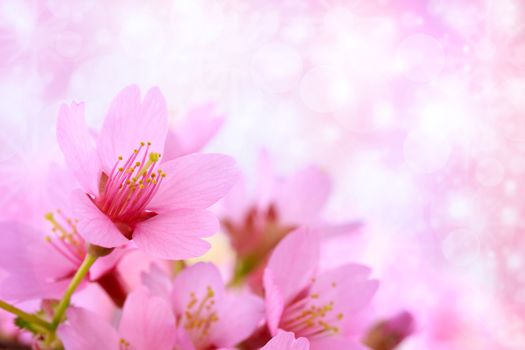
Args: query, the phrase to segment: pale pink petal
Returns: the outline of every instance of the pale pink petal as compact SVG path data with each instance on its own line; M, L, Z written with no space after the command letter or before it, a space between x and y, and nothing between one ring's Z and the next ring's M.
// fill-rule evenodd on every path
M310 339L310 350L326 350L328 349L333 350L368 350L368 348L358 342L354 340L347 339L342 337L330 336L322 337Z
M100 258L94 263L89 272L89 276L92 281L97 279L109 271L116 267L125 254L129 251L124 248L117 248L108 255Z
M97 144L97 150L105 172L109 173L120 155L126 159L131 155L134 149L138 148L141 142L151 142L150 152L163 153L168 125L166 101L158 88L151 88L141 103L140 91L137 86L129 86L121 91L112 102L104 122Z
M261 208L265 208L269 206L273 202L275 194L276 188L277 183L272 160L267 150L261 150L259 154L257 165L257 183L256 190L257 206Z
M45 279L57 278L68 274L72 271L76 270L77 266L55 250L50 244L46 242L43 235L38 231L27 225L16 222L0 222L0 234L2 239L0 239L0 268L13 275L20 275L21 278L34 276L41 276Z
M243 176L239 180L226 195L220 203L221 204L218 209L220 212L220 217L227 219L230 223L235 224L239 224L243 222L245 218L247 210L249 209L250 205L253 205L252 200L248 195L248 192L246 184L246 180Z
M72 195L71 199L73 212L78 220L77 228L80 235L90 243L109 248L121 246L127 243L129 241L120 232L114 224L105 214L101 212L87 195L81 191L75 191Z
M190 335L182 325L181 325L176 328L175 333L175 349L178 350L197 350Z
M334 313L339 313L343 316L341 321L342 327L346 334L347 325L352 323L352 317L358 312L368 305L378 288L378 281L369 279L370 269L365 266L354 264L350 264L325 272L317 277L312 287L311 293L319 295L315 302L320 305L333 302L334 306Z
M275 335L278 329L284 307L284 299L281 292L275 283L272 270L268 269L265 269L263 279L265 295L266 313L267 324L270 332L273 335Z
M97 193L98 188L97 183L100 171L99 160L95 149L93 137L90 135L84 119L84 103L74 103L69 106L62 105L59 112L57 126L57 137L58 143L63 153L68 166L76 177L83 188L88 192L93 193Z
M239 178L239 173L235 166L234 160L228 156L217 154L190 154L165 163L161 164L160 168L167 174L160 187L157 193L150 203L149 208L155 211L161 211L178 209L183 208L190 208L203 209L208 207L226 195Z
M172 299L176 315L183 315L191 299L192 292L201 301L208 293L208 288L211 288L214 294L215 301L215 305L219 305L223 301L225 292L224 287L224 283L219 271L216 266L210 263L204 263L200 262L185 269L177 276L173 284Z
M172 350L175 339L175 319L170 306L166 301L159 297L154 296L150 296L145 288L140 288L128 296L124 306L119 331L121 337L131 344L131 349L136 350Z
M162 270L156 263L152 263L149 270L141 272L141 278L143 285L147 287L152 294L160 297L171 302L172 280L166 271Z
M207 104L192 108L187 114L182 124L175 129L169 132L166 141L165 153L164 160L170 160L188 154L200 151L218 131L224 122L224 117L215 113L213 104Z
M98 315L88 310L71 307L67 313L67 321L58 328L58 335L66 350L91 350L95 349L114 350L119 350L119 336L113 327L104 319Z
M281 292L287 303L292 300L295 296L311 283L316 274L319 261L320 247L319 234L306 228L299 228L286 236L278 245L275 249L270 258L267 266L273 273L273 279L276 286Z
M195 209L180 209L162 213L142 222L137 225L133 234L133 240L143 251L152 256L165 259L177 260L200 256L206 252L210 247L209 243L200 238L207 237L219 231L219 223L215 216L208 211Z
M210 332L209 342L217 347L232 347L249 337L255 330L264 318L264 303L260 298L250 293L245 292L238 294L227 294L220 307L219 315L219 319L217 323Z
M23 275L10 275L0 281L0 298L14 303L31 300L48 299L60 299L70 283L70 278L56 281L50 280L48 276L25 274ZM83 287L82 284L79 289Z
M261 350L309 350L310 346L309 341L305 338L300 338L296 339L293 333L289 332L285 332L280 330ZM330 348L326 348L326 350L333 350Z
M287 178L276 190L276 198L278 214L287 223L291 223L302 224L314 222L318 219L329 197L331 189L331 181L329 176L319 168L311 166Z

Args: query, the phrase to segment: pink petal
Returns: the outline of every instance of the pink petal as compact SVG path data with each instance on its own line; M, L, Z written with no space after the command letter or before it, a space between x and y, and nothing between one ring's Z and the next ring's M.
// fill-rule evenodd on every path
M141 103L140 92L138 86L129 86L121 91L114 99L106 116L97 144L97 150L105 172L109 173L120 155L126 159L131 155L134 149L138 148L141 142L151 142L150 152L163 153L168 126L166 103L163 96L158 88L154 88L149 91Z
M52 299L60 299L70 283L70 278L57 281L49 280L48 276L24 274L22 275L10 275L0 281L0 298L14 303L31 300Z
M219 231L219 223L215 216L209 212L204 210L190 209L181 209L172 211L165 212L140 223L137 225L133 234L133 240L137 245L141 249L148 254L158 258L176 260L200 256L206 252L210 247L209 243L200 238L207 237Z
M331 181L328 175L316 167L311 166L301 171L286 179L276 190L276 199L278 212L282 217L285 222L290 223L303 224L312 222L318 219L321 212L329 197L331 189Z
M111 220L103 213L99 210L93 202L86 194L79 190L73 193L71 198L74 215L79 221L77 225L77 228L80 235L89 242L100 246L109 248L121 246L127 243L128 241L120 232Z
M272 160L267 150L262 150L259 154L257 165L257 183L256 190L257 206L261 208L265 208L269 206L274 200L275 192L277 183Z
M152 294L160 297L171 302L172 280L166 271L162 270L156 263L152 263L150 267L149 271L143 271L141 274L141 278L143 285L147 287Z
M267 268L272 271L274 283L280 291L285 299L286 303L290 302L296 295L309 285L316 274L319 260L320 248L319 234L306 228L299 228L286 236L277 246L271 256L268 263Z
M20 275L21 278L35 276L41 276L45 279L57 278L69 274L72 270L76 270L77 265L71 262L62 255L57 252L51 245L44 240L44 236L38 231L29 226L16 222L2 222L0 225L0 232L2 239L0 239L0 268L13 275Z
M57 137L58 143L63 153L68 166L76 177L83 188L90 193L97 193L97 183L100 169L98 157L95 150L93 137L90 135L84 119L84 103L78 104L74 103L69 106L62 105L59 112L57 124Z
M271 334L275 335L277 332L283 311L284 307L284 299L281 292L275 283L272 270L268 269L265 269L263 279L265 295L266 313L267 324Z
M131 344L131 348L135 350L172 350L175 338L175 318L171 311L170 305L160 297L150 296L145 288L140 288L128 296L124 306L119 331L121 337Z
M216 266L210 263L204 263L200 262L185 269L177 276L173 284L172 300L173 302L175 313L178 315L183 315L189 302L190 302L192 292L201 301L208 293L208 287L214 291L215 305L220 305L223 301L225 296L224 283L219 271Z
M310 346L309 341L305 338L300 338L296 339L293 333L289 332L285 332L280 330L277 335L272 338L261 350L309 350ZM331 350L333 348L325 348Z
M67 350L91 350L95 349L114 350L119 350L119 336L113 327L104 319L98 315L88 310L76 308L70 308L67 313L67 322L58 328L58 335Z
M214 111L214 107L212 103L192 108L187 114L182 125L169 132L166 140L165 155L164 160L170 160L188 154L200 151L218 131L224 122L224 117L217 115Z
M264 316L264 303L260 298L250 293L245 292L238 294L227 294L222 303L218 321L211 331L209 342L217 347L233 347L250 336L260 324Z
M149 208L155 211L161 211L188 208L204 209L213 204L227 193L239 178L239 173L235 167L235 163L232 158L224 155L216 154L192 154L161 164L160 168L167 174L157 193L150 203Z
M127 249L123 248L118 248L111 252L110 254L100 258L94 263L89 272L90 279L95 280L114 268L115 268L123 257L128 251Z
M334 313L342 313L343 317L342 322L345 334L348 327L344 325L352 324L352 315L360 311L367 306L377 290L378 286L378 281L369 279L370 269L365 266L354 264L349 264L344 266L328 271L318 276L312 287L311 293L319 296L315 303L320 305L332 302L334 303Z
M328 349L333 350L368 350L368 348L360 344L356 341L348 339L341 337L330 336L328 337L316 338L310 340L310 350L326 350Z

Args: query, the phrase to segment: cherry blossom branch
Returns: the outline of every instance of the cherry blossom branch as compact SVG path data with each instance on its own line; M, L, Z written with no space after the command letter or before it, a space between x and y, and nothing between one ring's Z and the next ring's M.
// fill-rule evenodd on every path
M70 303L71 297L77 288L83 280L89 271L91 267L98 258L99 257L91 254L87 254L84 259L81 265L75 274L60 302L56 309L54 317L51 324L51 330L55 331L62 320L65 313Z
M4 301L0 300L0 308L19 317L20 318L30 323L38 325L46 329L50 329L51 325L39 317L33 314L28 313Z

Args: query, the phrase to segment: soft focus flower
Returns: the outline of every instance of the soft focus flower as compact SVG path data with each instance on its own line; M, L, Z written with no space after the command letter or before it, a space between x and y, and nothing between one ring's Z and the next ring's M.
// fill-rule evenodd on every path
M310 346L309 345L309 341L305 338L301 338L295 339L294 334L290 332L279 331L261 350L309 350Z
M67 314L68 319L66 323L60 327L58 333L64 345L67 350L91 350L95 349L114 350L148 350L152 349L161 350L173 350L175 320L166 301L159 297L150 295L145 288L141 288L130 294L124 306L119 326L118 331L107 321L91 311L75 308L70 309Z
M57 129L58 141L70 168L76 176L83 189L74 193L73 206L78 222L79 233L90 243L109 248L120 246L131 240L148 254L164 259L181 259L201 255L209 248L209 244L200 238L216 233L218 226L216 218L205 209L225 195L237 178L233 160L229 157L216 154L192 154L161 163L161 153L164 149L167 131L167 115L165 101L158 88L150 90L141 103L139 88L130 86L119 93L112 103L94 146L84 120L84 104L74 104L62 107L59 114Z
M363 311L370 301L378 287L378 281L369 279L370 269L362 265L350 264L320 273L318 271L320 243L318 233L308 229L300 228L283 239L273 252L264 273L264 282L268 328L273 335L279 329L294 332L296 336L308 338L312 349L358 349L362 347L352 337L357 330L356 324L359 320L359 312Z
M415 324L413 316L408 311L404 311L388 319L382 321L378 323L369 331L364 340L364 343L370 348L376 350L392 350L396 348L409 336L414 332Z
M215 107L211 104L205 104L193 107L186 113L182 122L174 128L170 128L167 135L164 157L165 160L170 160L188 154L200 151L218 131L224 122L224 116L216 114Z
M257 274L262 274L262 265L271 250L290 232L301 225L317 226L327 235L331 234L352 233L361 225L356 222L348 222L340 224L328 223L322 219L322 213L331 192L331 181L329 176L316 166L309 166L287 177L282 177L275 174L269 157L264 151L260 156L257 170L258 182L256 188L255 198L251 198L248 192L246 181L240 181L225 198L224 202L225 212L222 219L222 223L238 256L237 274L242 276L253 271ZM254 281L255 289L258 281Z
M260 298L248 292L232 290L227 290L217 267L210 263L198 263L185 269L170 283L169 278L157 268L152 268L149 274L143 274L144 282L155 294L170 298L176 317L177 325L176 350L203 350L233 347L252 334L264 317L264 303Z
M0 242L0 268L7 272L7 276L0 282L0 297L16 302L37 299L59 299L67 287L86 254L86 246L84 241L79 235L73 222L48 214L54 224L53 235L45 236L36 229L18 222L0 222L0 231L2 235ZM89 278L92 282L117 278L114 273L113 268L122 255L120 251L100 259L90 272ZM118 287L114 283L111 288Z

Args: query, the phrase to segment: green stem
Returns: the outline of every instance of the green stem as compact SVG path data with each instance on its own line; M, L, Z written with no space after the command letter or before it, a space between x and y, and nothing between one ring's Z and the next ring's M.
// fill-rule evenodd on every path
M60 302L56 309L54 317L51 324L51 330L55 331L62 319L69 305L71 297L77 288L89 271L91 267L97 259L99 257L88 253L84 259L81 265L75 274Z
M1 300L0 301L0 308L6 311L16 315L22 319L30 323L33 323L47 329L48 329L52 326L50 324L37 316L33 314L28 313L8 303Z

